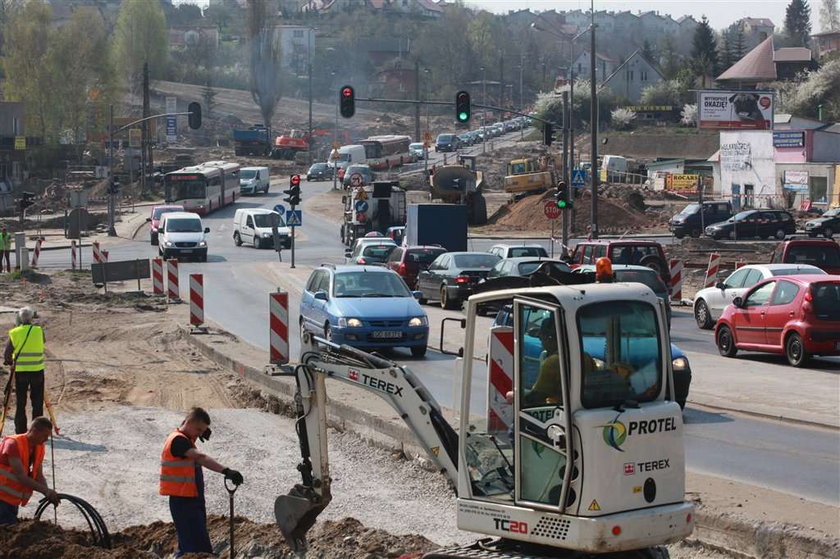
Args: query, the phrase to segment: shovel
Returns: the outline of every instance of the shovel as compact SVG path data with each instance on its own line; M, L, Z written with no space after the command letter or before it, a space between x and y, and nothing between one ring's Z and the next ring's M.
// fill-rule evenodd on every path
M234 559L234 495L238 487L237 485L229 485L229 480L225 478L224 483L229 495L229 559Z

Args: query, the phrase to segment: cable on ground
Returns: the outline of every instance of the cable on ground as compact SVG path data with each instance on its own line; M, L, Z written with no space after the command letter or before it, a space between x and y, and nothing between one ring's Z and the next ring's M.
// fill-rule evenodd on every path
M65 501L73 504L85 520L91 532L94 546L111 549L111 538L106 526L101 516L95 508L87 502L80 498L67 494L58 494L60 502ZM39 522L42 514L52 504L44 497L39 503L35 513L34 519Z

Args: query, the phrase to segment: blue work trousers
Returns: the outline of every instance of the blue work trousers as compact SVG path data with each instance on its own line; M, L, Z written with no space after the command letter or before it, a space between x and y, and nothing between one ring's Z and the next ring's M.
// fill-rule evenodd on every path
M19 507L7 503L3 501L0 501L0 525L9 525L18 523L18 518L17 518Z
M187 497L169 496L170 510L177 533L178 543L177 558L186 553L212 553L212 547L207 527L205 502L203 494L198 497Z

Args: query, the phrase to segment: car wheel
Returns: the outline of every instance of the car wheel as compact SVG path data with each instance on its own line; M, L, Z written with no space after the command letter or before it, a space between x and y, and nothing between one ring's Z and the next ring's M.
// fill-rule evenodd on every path
M234 242L236 246L240 246L242 245L242 241L240 236L238 232L235 232L234 235Z
M721 326L718 330L716 337L716 342L720 354L725 357L734 357L737 353L737 349L731 329L727 326Z
M783 240L786 236L786 232L782 229L778 229L775 233L775 238L779 240Z
M459 305L459 301L448 296L446 286L441 286L440 296L440 300L441 308L451 310L457 309Z
M685 235L682 233L674 233L674 237L678 239L680 239L684 238Z
M664 271L668 269L665 264L663 260L658 256L650 254L646 256L640 260L639 265L647 267L653 270L660 276L662 276Z
M794 332L787 336L785 343L785 355L790 365L797 367L804 367L810 358L805 350L803 341L801 336Z
M707 303L701 299L694 304L694 314L697 325L701 329L709 329L714 325Z
M421 346L413 346L410 348L412 356L416 358L422 357L426 354L427 350L427 345Z
M690 236L695 239L700 237L701 235L701 231L699 228L695 228L690 231Z
M830 239L832 239L834 233L832 228L830 227L825 227L823 233L825 238Z
M256 249L260 249L261 247L261 242L259 238L255 234L253 238L253 248Z

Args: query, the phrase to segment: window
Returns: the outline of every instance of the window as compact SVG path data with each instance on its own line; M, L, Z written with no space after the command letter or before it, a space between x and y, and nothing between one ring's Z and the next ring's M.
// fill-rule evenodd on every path
M253 223L252 216L248 215L246 221L246 227L249 228L253 228L254 224Z
M642 82L646 82L648 78L648 76L647 71L643 70L640 70L640 81Z
M344 298L377 297L383 298L396 297L412 297L402 279L393 272L389 271L385 273L379 272L345 272L336 274L334 292L335 296Z
M724 281L724 285L728 288L737 288L742 287L747 275L751 270L746 269L742 269L737 271L732 274Z
M293 37L296 38L303 38L304 36L304 30L300 29L297 29L293 30Z
M634 71L632 70L628 70L627 73L627 79L630 83L631 82L634 80Z
M780 280L776 289L772 296L770 304L773 305L785 305L794 301L799 291L799 286L791 282L783 280Z
M751 269L747 275L745 280L742 286L748 288L758 283L764 278L762 272L756 269Z
M747 298L744 303L744 307L751 307L762 306L768 302L775 286L776 281L771 281L762 285L753 291Z
M400 248L396 248L394 249L393 249L387 261L390 262L400 262L402 259L402 254L404 249Z
M819 320L825 320L840 321L840 283L836 282L830 283L827 282L814 284L810 287L813 300L812 303L814 309L814 313Z
M306 290L314 293L317 289L322 277L326 272L320 270L316 270L312 275L308 283L307 282Z

